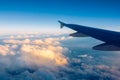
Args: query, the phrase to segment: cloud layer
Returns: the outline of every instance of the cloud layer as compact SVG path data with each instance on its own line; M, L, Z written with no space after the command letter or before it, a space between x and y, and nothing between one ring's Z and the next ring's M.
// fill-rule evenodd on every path
M51 66L49 65L54 66L59 66L66 65L67 63L67 58L62 54L65 50L66 52L66 48L61 47L60 42L59 44L58 38L47 38L43 40L38 39L32 40L28 39L20 40L6 40L2 41L6 44L4 45L0 45L0 50L1 48L0 54L3 56L11 55L14 56L19 55L19 59L27 64L32 65L30 64L40 66L46 65Z
M79 46L78 46L74 48L75 45L78 44L74 41L70 42L72 39L72 37L60 36L53 36L47 35L47 37L40 38L33 36L32 38L30 37L23 36L15 38L8 38L4 39L1 41L0 50L0 79L3 80L119 80L120 78L120 70L119 66L115 66L114 64L111 65L104 63L108 60L110 63L110 60L118 63L115 64L119 64L119 59L113 56L111 57L103 53L104 54L98 54L96 50L96 54L89 54L89 51L85 51L85 53L83 53L82 49L81 51ZM70 46L70 44L74 45L74 46ZM64 46L67 45L67 48ZM72 42L74 42L76 43L72 43ZM61 43L63 42L64 44Z
M66 39L63 37L61 38L53 38L35 39L24 39L20 40L16 39L11 39L3 40L3 43L5 44L0 45L0 61L1 69L3 70L0 74L0 75L4 75L3 77L1 76L0 77L1 78L10 79L10 78L13 79L13 80L17 78L15 76L12 78L11 77L10 75L15 75L20 76L22 74L28 75L32 77L34 80L34 76L35 77L39 79L45 78L44 79L46 80L46 78L49 78L49 80L54 80L52 79L55 77L49 77L53 75L52 74L50 71L50 70L53 71L58 70L58 67L66 67L64 66L68 65L68 59L64 54L66 51L67 53L67 48L61 46L60 41ZM43 77L39 77L39 78L36 76L40 74L40 75L44 75ZM8 74L10 76L9 78L5 78ZM21 79L23 79L22 76Z

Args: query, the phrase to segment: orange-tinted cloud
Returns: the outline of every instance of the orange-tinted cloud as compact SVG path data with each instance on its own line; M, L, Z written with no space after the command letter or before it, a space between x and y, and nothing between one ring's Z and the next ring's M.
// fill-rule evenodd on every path
M38 39L32 40L28 39L20 40L13 40L15 39L6 40L2 41L7 45L0 45L0 49L3 49L0 52L1 55L5 56L13 54L11 55L14 56L19 54L19 57L17 57L20 62L24 62L27 66L38 66L36 67L44 66L53 68L57 66L63 66L68 64L67 56L66 58L63 53L65 50L66 52L66 48L62 47L60 44L59 40L62 40L58 38L46 38L44 39Z

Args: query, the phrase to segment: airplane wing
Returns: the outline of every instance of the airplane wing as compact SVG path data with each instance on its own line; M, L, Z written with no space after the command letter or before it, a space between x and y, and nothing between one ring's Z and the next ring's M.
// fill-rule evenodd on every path
M63 22L59 21L58 21L60 24L62 29L64 26L76 31L78 32L70 34L70 36L77 37L91 37L104 42L103 44L98 45L92 48L95 50L111 51L120 51L120 32L113 31L101 29L95 28L90 27L81 25L71 24L67 24Z

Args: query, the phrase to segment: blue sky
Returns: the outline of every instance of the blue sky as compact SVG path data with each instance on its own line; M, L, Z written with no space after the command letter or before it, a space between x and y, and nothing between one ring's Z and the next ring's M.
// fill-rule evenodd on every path
M120 30L120 1L118 0L0 0L0 32L6 33L9 32L28 31L49 32L54 32L61 31L66 32L66 30L60 30L59 27L57 20L61 20L67 23L74 23L79 24L96 27L98 28L102 28L114 30Z

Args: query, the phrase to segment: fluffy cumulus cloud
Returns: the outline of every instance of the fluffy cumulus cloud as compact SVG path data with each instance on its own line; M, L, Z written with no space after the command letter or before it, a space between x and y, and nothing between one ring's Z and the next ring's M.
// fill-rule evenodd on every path
M46 65L51 66L49 65L54 66L59 66L66 65L67 63L67 59L62 53L66 51L67 49L62 47L59 42L57 38L47 38L43 40L38 39L37 41L37 39L33 40L28 39L20 40L6 40L2 41L6 44L4 45L0 45L0 50L1 48L0 54L3 56L11 55L14 56L19 55L19 59L27 64L32 65L30 64L40 66Z
M65 55L68 49L64 47L62 47L60 42L61 40L65 40L65 37L55 38L49 37L51 38L35 39L30 39L32 38L24 39L7 39L3 40L3 44L0 45L0 63L1 67L0 78L4 80L11 79L13 80L18 78L19 80L23 79L32 80L30 79L39 80L53 80L56 78L53 75L53 73L51 71L55 72L53 71L59 70L58 67L62 67L65 68L68 63L68 59ZM10 77L13 75L14 75L14 77ZM9 77L4 77L7 76Z

